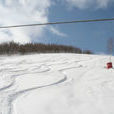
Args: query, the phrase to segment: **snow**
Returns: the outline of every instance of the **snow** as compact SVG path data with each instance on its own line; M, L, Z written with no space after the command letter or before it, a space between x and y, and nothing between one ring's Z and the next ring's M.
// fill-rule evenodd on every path
M9 56L0 56L0 114L114 114L114 108L113 110L114 102L114 69L106 69L105 66L109 59L109 56L97 55L90 55L68 54L33 54L27 55L19 56L21 55ZM112 62L114 62L114 57L112 57Z

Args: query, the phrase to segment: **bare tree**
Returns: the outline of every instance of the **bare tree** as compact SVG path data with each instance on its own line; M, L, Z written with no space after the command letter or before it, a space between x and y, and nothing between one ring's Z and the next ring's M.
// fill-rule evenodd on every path
M113 54L114 48L114 38L110 38L109 40L108 38L107 45L107 50L110 55L110 62L111 60L111 55Z

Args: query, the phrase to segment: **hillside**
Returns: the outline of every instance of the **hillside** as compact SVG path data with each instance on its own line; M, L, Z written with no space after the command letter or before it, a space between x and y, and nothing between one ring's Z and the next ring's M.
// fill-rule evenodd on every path
M0 114L113 114L114 112L113 105L114 107L114 69L107 69L104 67L109 57L107 56L90 55L70 54L33 54L35 55L7 56L0 56ZM114 64L114 56L112 60Z

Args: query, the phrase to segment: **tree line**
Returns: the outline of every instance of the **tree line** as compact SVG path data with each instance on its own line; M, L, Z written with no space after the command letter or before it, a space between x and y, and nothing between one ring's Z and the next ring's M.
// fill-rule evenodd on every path
M87 54L91 54L93 53L89 50L84 50L83 53L81 49L76 47L63 45L51 44L34 43L21 44L13 42L8 42L10 43L4 43L0 44L0 54L21 54L36 53L80 53L78 54L82 53Z

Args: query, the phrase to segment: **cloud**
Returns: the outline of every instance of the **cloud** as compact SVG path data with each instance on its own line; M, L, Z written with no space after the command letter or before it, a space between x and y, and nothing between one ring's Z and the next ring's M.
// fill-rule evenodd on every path
M81 9L91 8L89 7L93 8L98 8L96 9L100 8L104 8L108 7L109 4L113 2L114 2L114 0L63 0L68 3L69 6L69 3L71 7L75 7Z
M10 25L21 24L39 23L43 23L48 22L48 10L51 5L51 1L49 0L0 0L0 26ZM46 26L39 26L37 27L32 27L18 28L4 29L0 29L0 43L8 41L12 41L12 40L16 42L24 43L31 42L33 38L40 37L44 34L44 30Z
M59 36L63 37L67 37L67 35L66 34L61 32L56 28L51 26L50 28L49 28L52 33Z

